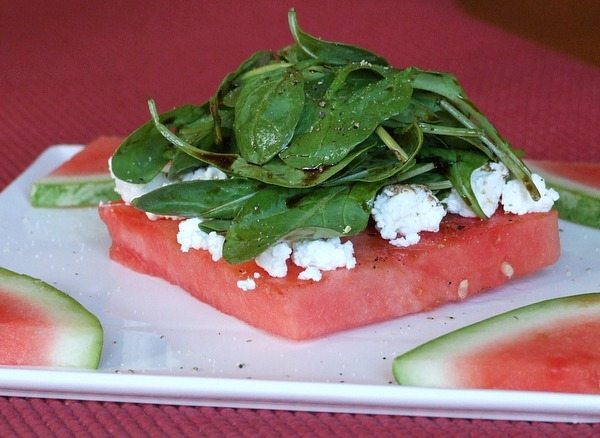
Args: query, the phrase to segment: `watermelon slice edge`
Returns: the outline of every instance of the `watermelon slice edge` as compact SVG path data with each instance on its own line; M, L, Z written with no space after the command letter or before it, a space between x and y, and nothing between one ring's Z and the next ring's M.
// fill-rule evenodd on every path
M576 295L550 299L514 309L448 333L421 345L395 358L392 369L396 381L401 385L433 387L503 389L590 393L600 393L600 337L600 293L586 293Z
M76 300L67 294L41 280L0 267L0 331L3 341L0 345L0 365L16 365L85 368L97 368L100 361L103 344L103 330L99 320Z
M558 211L561 219L593 227L600 228L600 165L593 163L571 162L562 162L547 160L525 160L526 165L534 172L539 174L545 178L548 186L556 190L560 196L559 200L555 203L554 208Z
M103 136L96 139L84 147L68 160L49 174L33 183L30 194L31 204L35 207L53 208L76 207L96 206L101 202L121 199L114 189L115 185L108 169L108 160L119 145L122 139L118 137Z

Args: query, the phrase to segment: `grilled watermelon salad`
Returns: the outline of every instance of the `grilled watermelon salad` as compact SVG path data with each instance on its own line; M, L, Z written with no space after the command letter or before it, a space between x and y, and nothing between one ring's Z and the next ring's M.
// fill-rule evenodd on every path
M302 241L312 240L330 241L361 234L372 220L381 235L393 245L403 247L418 243L421 231L436 231L446 212L489 219L503 201L503 210L520 214L549 210L558 194L546 188L543 179L531 173L517 153L467 97L456 78L448 74L411 68L399 69L391 66L384 58L359 47L318 39L301 30L294 9L287 15L294 43L275 52L257 51L225 77L209 101L199 105L184 105L159 114L154 100L148 101L152 119L127 136L110 161L117 189L125 201L155 217L189 218L186 229L202 237L180 236L184 248L194 247L194 239L204 241L200 246L233 265L255 259L271 276L282 276L282 264ZM319 276L314 270L302 274L311 280Z

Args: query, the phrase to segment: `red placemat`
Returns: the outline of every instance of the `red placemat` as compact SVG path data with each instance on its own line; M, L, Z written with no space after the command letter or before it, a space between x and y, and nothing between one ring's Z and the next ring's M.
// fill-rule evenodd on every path
M154 96L161 110L187 102L204 102L223 76L256 49L275 49L291 42L285 15L290 6L296 6L302 27L325 38L359 44L386 56L395 66L417 65L423 68L450 71L457 75L469 94L509 140L526 151L529 157L600 161L600 69L509 34L468 16L453 1L361 2L356 1L202 2L132 0L120 2L57 0L4 3L0 15L0 122L0 151L0 189L17 176L46 147L55 143L84 143L101 134L123 135L148 118L146 99ZM0 435L161 435L209 434L252 435L297 433L306 435L339 433L349 435L393 434L427 435L442 431L453 434L598 435L599 425L572 425L517 422L461 420L212 408L202 408L11 398L0 398Z

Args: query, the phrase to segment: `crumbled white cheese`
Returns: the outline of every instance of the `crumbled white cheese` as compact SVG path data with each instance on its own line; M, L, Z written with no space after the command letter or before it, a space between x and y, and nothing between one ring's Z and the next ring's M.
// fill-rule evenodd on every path
M108 162L109 171L115 183L115 190L121 197L126 204L130 204L134 199L161 187L172 184L179 181L167 178L167 173L170 166L170 161L150 182L143 184L137 184L128 182L120 179L115 176L112 170L112 157ZM227 175L216 167L208 166L196 169L181 176L181 181L206 180L216 180L227 179ZM148 217L152 220L164 217L159 215L153 215L149 212Z
M498 207L501 195L506 179L509 175L509 171L503 163L490 162L476 169L471 173L470 182L472 189L480 207L487 217L491 217L495 212ZM456 214L465 217L475 217L476 215L473 211L464 201L455 189L452 189L448 197L442 201L446 206L448 212Z
M227 175L219 169L215 167L211 166L199 168L191 172L187 173L182 176L181 181L207 180L219 180L228 179Z
M534 201L521 181L515 180L508 181L505 185L502 191L502 202L505 212L521 215L529 213L540 212L546 212L550 210L555 202L559 199L559 194L553 189L546 188L544 179L540 175L533 173L532 180L540 193L541 197L538 201Z
M465 202L461 196L456 189L452 188L450 192L446 198L440 201L446 206L447 212L459 215L465 217L472 217L476 216L472 210Z
M199 249L208 250L212 257L212 261L217 261L222 258L222 253L225 237L218 234L214 231L207 233L201 230L198 225L203 221L198 218L190 218L179 223L179 231L177 235L177 241L181 246L181 252L187 252L191 249Z
M306 269L298 275L298 279L310 279L318 282L321 278L321 271L328 271L343 267L347 269L353 269L356 265L356 260L354 257L354 250L352 242L348 241L342 244L339 237L329 239L307 240L300 241L293 244L292 261L298 266Z
M237 287L243 290L243 291L247 291L254 290L256 287L256 283L252 278L248 278L245 280L238 280L237 283Z
M303 280L312 280L316 282L320 281L322 278L322 274L321 272L318 268L310 266L303 271L299 273L298 278L298 279Z
M392 245L405 247L416 243L420 240L419 231L438 231L440 222L447 212L428 187L421 185L392 185L384 188L376 198L371 213L382 238L389 240Z
M283 241L276 244L270 247L258 256L256 257L255 262L266 271L271 277L285 277L287 274L287 261L290 257L292 250L290 246L287 242Z
M126 204L130 204L135 199L145 194L164 186L168 185L172 183L162 171L154 178L146 184L135 184L124 181L113 176L115 183L115 190L121 197Z

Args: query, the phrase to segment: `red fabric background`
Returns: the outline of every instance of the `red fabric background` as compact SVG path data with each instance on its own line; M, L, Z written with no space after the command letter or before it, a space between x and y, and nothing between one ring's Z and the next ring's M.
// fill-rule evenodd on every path
M84 143L101 134L123 135L148 118L146 99L153 96L162 110L175 105L206 100L221 78L254 50L282 47L290 42L285 11L295 5L301 24L307 31L329 39L360 44L387 57L396 67L414 65L430 69L450 71L457 75L470 96L514 145L524 148L530 157L600 161L600 69L527 41L469 17L451 0L361 2L357 1L207 1L199 2L144 0L111 1L33 0L3 2L0 15L0 189L17 176L45 147L57 143ZM377 434L402 433L424 436L441 430L462 436L474 433L540 435L570 433L582 436L600 432L599 426L476 421L375 416L199 408L8 398L0 398L0 435L37 433L43 435L87 432L94 435L151 433L160 434L190 434L199 430L214 434L254 434L294 432L302 434Z

